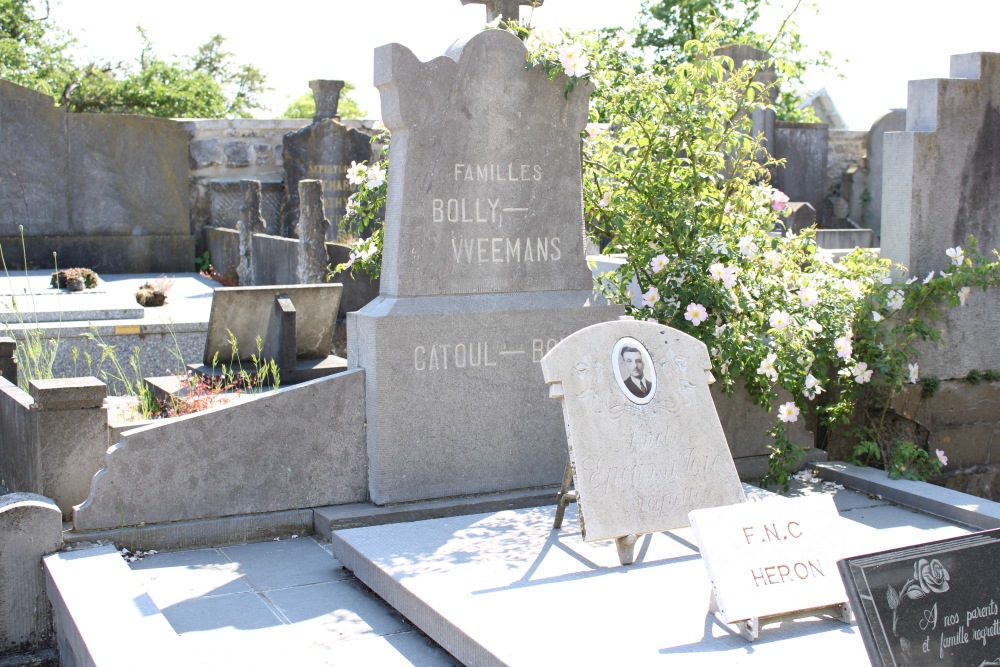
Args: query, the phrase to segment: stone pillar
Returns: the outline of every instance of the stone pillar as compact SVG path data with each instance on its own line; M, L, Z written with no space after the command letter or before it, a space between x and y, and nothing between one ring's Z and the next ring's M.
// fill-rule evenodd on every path
M42 557L58 550L62 544L62 519L60 509L49 498L29 493L14 493L0 496L0 602L0 656L30 652L53 646L54 640L51 607L47 597Z
M0 376L6 379L13 384L17 385L17 376L16 343L15 339L8 337L0 337Z
M299 247L298 252L297 278L299 284L325 283L328 259L325 243L327 231L330 227L330 222L324 216L323 189L321 181L308 179L299 182L299 196L300 206L298 226Z
M43 493L54 500L68 521L72 516L73 506L84 502L88 497L92 478L102 467L104 454L108 447L107 414L103 402L107 394L106 384L93 377L31 380L28 392L34 400L32 411L35 417Z
M763 134L762 145L772 155L776 155L776 113L774 109L767 109L756 106L751 111L752 126L751 135L755 137L759 134ZM715 51L715 55L723 55L732 58L734 62L734 68L739 69L749 60L761 62L771 59L771 55L765 51L748 45L738 44L732 44L721 47ZM772 104L776 101L778 92L775 86L777 76L773 64L759 70L754 77L754 81L765 86L767 90L767 94Z
M338 113L339 98L345 82L341 80L313 80L309 82L309 86L313 93L316 111L312 122L318 122L325 119L339 119Z
M240 181L242 200L241 215L237 227L239 234L240 258L237 272L240 286L255 286L253 255L253 234L263 233L266 223L261 213L261 181L248 179Z

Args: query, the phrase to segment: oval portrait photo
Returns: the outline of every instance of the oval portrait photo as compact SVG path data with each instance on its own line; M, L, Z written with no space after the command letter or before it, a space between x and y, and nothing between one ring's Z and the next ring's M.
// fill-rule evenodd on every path
M645 347L635 339L628 336L617 341L612 351L612 365L619 388L630 401L637 404L644 405L652 399L656 389L656 377L651 357Z

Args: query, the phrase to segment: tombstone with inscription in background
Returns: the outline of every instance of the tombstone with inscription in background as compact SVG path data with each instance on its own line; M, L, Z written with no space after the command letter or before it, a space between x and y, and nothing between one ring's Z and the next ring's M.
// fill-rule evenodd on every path
M1000 584L996 575L1000 560L1000 530L990 530L958 537L844 559L838 563L851 603L858 617L858 627L873 667L901 666L916 667L952 665L1000 666Z
M294 237L299 215L299 181L307 179L318 180L322 186L325 213L331 224L327 240L335 240L340 220L344 214L347 201L353 190L347 180L347 171L353 162L371 161L372 151L369 134L344 126L337 114L340 92L344 85L344 81L313 80L310 84L316 105L316 114L311 125L286 135L283 140L283 157L285 168L285 198L282 205L281 236Z
M544 486L558 483L565 463L565 434L557 405L547 401L539 363L544 353L564 337L588 325L619 316L621 308L596 302L584 249L580 144L588 112L589 85L580 85L566 95L567 79L561 75L550 81L542 69L527 70L525 45L506 31L487 30L450 49L447 55L423 64L407 48L394 43L375 50L375 82L382 96L383 120L392 133L380 296L360 311L348 315L349 366L366 369L370 495L379 504Z
M686 526L690 510L741 503L746 499L709 388L712 367L705 345L688 335L660 324L623 318L618 321L595 324L564 339L542 359L542 370L552 398L561 399L569 450L570 463L584 541L616 539L621 564L630 564L636 536ZM561 524L561 511L567 499L568 475L560 499L556 528Z

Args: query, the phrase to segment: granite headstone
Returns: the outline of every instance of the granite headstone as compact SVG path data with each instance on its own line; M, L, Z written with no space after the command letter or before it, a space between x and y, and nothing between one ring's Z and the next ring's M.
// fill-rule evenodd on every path
M973 53L951 56L950 78L909 81L905 131L884 134L881 240L881 256L905 267L913 278L922 279L931 272L951 271L952 261L945 253L947 248L967 247L969 234L976 238L979 251L988 256L1000 246L1000 125L1000 53ZM1000 320L996 316L1000 301L996 292L974 289L965 307L945 310L935 327L942 330L941 342L918 344L921 374L946 379L962 378L972 370L1000 367L1000 347L994 343L1000 335Z
M282 205L282 236L294 237L299 213L299 181L312 178L322 183L325 212L331 223L329 240L335 240L339 222L344 214L346 202L354 190L347 180L347 172L353 162L371 162L372 152L369 135L359 130L346 127L336 115L336 105L340 95L333 96L328 86L313 86L314 82L310 82L317 105L317 114L313 123L300 130L285 135L283 142L283 159L285 167L285 199ZM326 84L344 82L321 82Z
M839 566L872 666L879 667L905 665L912 667L977 666L1000 665L1000 582L996 575L1000 560L1000 529L840 560Z
M375 50L375 82L382 96L383 119L392 134L380 296L358 312L348 314L348 366L366 369L370 494L378 504L559 484L565 462L565 435L557 405L547 400L538 362L563 337L587 325L616 317L622 309L595 303L592 279L584 255L580 139L587 117L589 86L579 85L567 95L565 76L550 81L544 71L525 69L526 49L519 39L504 31L487 30L450 49L448 55L423 64L405 47L393 43Z

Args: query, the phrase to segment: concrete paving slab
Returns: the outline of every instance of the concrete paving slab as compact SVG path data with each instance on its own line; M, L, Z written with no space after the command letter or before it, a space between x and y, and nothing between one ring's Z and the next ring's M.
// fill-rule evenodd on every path
M424 667L458 664L455 660L366 588L332 558L330 545L307 537L269 541L225 549L235 560L218 548L155 554L130 564L134 576L146 590L176 634L178 643L166 658L172 664L197 665L267 664L310 665L413 665ZM268 586L265 593L251 590L249 573ZM338 579L306 584L299 583L332 576ZM271 578L260 575L268 568L276 571ZM147 655L156 653L157 647L143 647Z
M724 625L708 612L710 585L690 528L644 536L637 545L635 565L619 566L614 542L583 543L575 509L571 506L562 530L552 531L553 506L337 531L332 540L333 554L363 581L448 651L467 665L533 665L546 663L712 665L801 665L807 655L809 665L867 665L867 656L857 628L828 618L808 617L763 627L759 641L748 645L733 627ZM890 505L869 507L863 498L840 501L858 508L843 511L846 552L859 553L965 533L968 529ZM556 637L575 637L575 641L552 641ZM836 495L864 495L836 490Z
M354 579L345 581L329 582L270 591L265 595L284 616L288 621L313 636L314 641L324 637L329 641L342 641L370 635L387 635L412 629L400 615L366 590Z
M239 563L233 563L217 549L198 549L198 550L156 554L156 558L151 557L134 563L131 569L158 607L162 609L192 598L239 593L254 592L239 570Z
M221 553L238 566L238 571L256 592L340 580L350 575L313 540L309 538L285 539L221 548ZM286 566L291 562L295 563L294 569Z
M284 625L283 621L257 593L249 592L199 597L181 601L159 610L177 633L214 633L221 642L226 633L253 630Z

